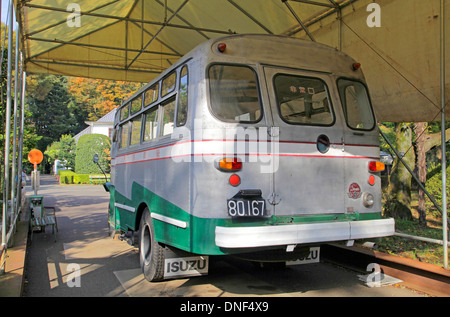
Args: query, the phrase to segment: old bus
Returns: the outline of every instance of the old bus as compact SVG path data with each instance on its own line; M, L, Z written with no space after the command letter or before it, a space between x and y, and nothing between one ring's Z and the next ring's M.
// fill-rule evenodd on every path
M333 241L343 241L392 235L394 231L394 220L381 218L381 197L380 172L384 167L380 161L378 131L367 87L359 64L345 54L327 46L299 39L265 35L232 35L202 43L122 104L116 114L111 155L111 182L104 187L110 192L109 221L112 230L124 233L138 231L140 260L145 277L152 282L180 274L205 273L209 255L234 255L256 261L284 261L304 257L311 247Z

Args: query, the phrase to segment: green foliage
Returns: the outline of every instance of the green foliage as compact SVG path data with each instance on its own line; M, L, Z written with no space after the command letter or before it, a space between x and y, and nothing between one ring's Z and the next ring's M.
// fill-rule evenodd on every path
M73 104L73 100L68 90L67 78L63 76L49 75L40 74L30 78L27 82L27 102L32 113L32 118L35 128L35 133L43 138L39 139L38 148L42 149L46 149L48 145L60 139L61 135L68 134L75 135L85 127L84 118L81 118L69 108Z
M442 204L442 171L440 165L432 171L434 175L428 179L425 187L430 194L434 197L438 204ZM450 195L450 177L447 176L446 180L447 186L447 205L449 202L448 200ZM432 210L433 205L431 201L427 198L427 207ZM450 165L446 170L447 175L450 175ZM441 215L437 210L435 215Z
M46 151L44 152L49 158L49 164L53 164L57 159L61 161L63 167L69 167L74 168L75 166L76 144L74 139L69 135L62 135L59 141L54 142L48 146Z
M60 184L73 184L73 179L76 174L76 173L70 170L61 170L58 172Z
M407 239L396 236L392 236L377 239L378 251L384 252L395 255L413 259L432 264L442 266L443 264L443 250L442 246L432 243ZM421 226L418 220L408 220L396 219L395 224L397 231L407 234L417 236L440 240L442 239L442 228L425 227Z
M100 134L87 134L80 137L78 141L77 146L75 162L75 171L80 174L97 174L102 172L97 164L93 163L93 158L96 153L100 157L98 162L101 167L105 173L109 172L109 158L107 154L111 146L110 138Z
M58 172L60 184L101 184L105 181L102 178L101 181L99 181L91 182L90 177L93 174L78 174L70 170L60 170ZM99 176L104 177L104 174ZM94 175L98 175L100 174L96 174Z

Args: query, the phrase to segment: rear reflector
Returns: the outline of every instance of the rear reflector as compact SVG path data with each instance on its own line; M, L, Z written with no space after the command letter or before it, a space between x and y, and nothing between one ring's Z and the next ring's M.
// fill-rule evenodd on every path
M384 171L385 169L385 164L381 162L377 161L370 161L369 164L369 170L372 172L377 172Z
M229 181L230 185L234 186L238 186L240 184L241 180L239 176L235 174L234 174L230 176Z
M242 162L240 159L236 158L225 158L219 161L219 167L224 170L232 171L236 171L241 169L242 167Z

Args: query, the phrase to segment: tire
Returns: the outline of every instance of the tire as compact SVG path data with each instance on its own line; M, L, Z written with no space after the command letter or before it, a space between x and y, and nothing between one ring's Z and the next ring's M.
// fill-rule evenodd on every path
M151 282L161 281L164 277L164 257L165 253L164 246L155 240L155 237L153 223L148 208L145 208L141 219L139 233L139 247L140 265L145 278Z

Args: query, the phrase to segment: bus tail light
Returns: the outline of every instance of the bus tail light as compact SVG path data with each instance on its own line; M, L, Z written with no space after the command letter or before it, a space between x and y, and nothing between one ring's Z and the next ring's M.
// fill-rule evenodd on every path
M374 172L380 172L385 170L385 164L381 162L377 161L370 161L369 164L369 171Z
M242 167L242 162L240 159L236 158L224 158L220 160L218 164L219 169L225 171L229 171L231 172L240 170Z

